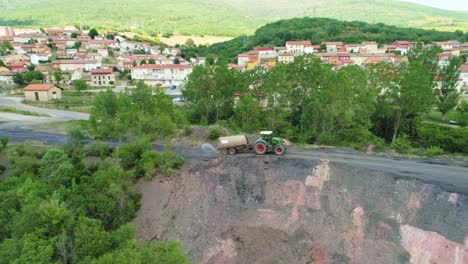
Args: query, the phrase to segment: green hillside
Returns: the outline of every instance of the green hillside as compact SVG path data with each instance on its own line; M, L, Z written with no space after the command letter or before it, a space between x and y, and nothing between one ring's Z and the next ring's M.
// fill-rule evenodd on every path
M343 21L327 18L293 18L295 19L282 20L270 23L258 29L253 36L241 36L225 42L215 44L210 46L188 47L183 47L182 52L187 57L207 56L211 54L220 58L225 62L230 62L234 61L238 54L255 48L259 46L284 46L286 41L293 40L309 40L315 44L319 44L325 41L341 41L345 43L361 43L368 40L377 41L379 44L390 43L396 40L420 41L427 44L436 41L458 40L462 42L468 41L468 32L456 31L445 31L427 30L418 28L402 27L380 23L374 24L356 21Z
M259 27L268 22L295 17L328 17L343 20L356 20L374 23L380 22L395 25L442 29L449 30L460 29L464 31L468 30L468 12L460 12L448 11L395 0L285 0L168 0L101 0L97 1L87 0L0 0L3 11L0 17L0 24L19 26L39 26L46 27L53 26L80 25L99 26L120 29L137 28L152 33L196 34L229 35L233 36L252 33Z

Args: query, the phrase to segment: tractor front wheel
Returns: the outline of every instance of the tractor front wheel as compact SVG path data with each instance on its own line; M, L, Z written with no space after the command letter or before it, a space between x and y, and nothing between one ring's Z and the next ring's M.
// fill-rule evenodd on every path
M261 142L259 142L255 144L255 150L256 154L260 155L264 155L265 154L267 150L267 146L263 143Z
M278 146L275 146L274 151L275 154L280 156L283 155L284 155L285 150L284 146L280 145L276 145Z

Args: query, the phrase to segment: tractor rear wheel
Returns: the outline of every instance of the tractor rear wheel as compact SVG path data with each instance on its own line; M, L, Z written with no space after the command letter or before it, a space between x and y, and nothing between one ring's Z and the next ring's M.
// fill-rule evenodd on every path
M230 148L229 151L230 156L231 155L235 155L237 151L235 148Z
M276 147L275 145L274 152L275 154L280 156L283 155L284 155L285 149L285 147L281 145L277 145Z
M265 154L267 150L267 146L263 143L261 142L259 142L255 144L255 150L256 154L260 155L264 155Z
M220 151L222 155L227 155L228 153L228 149L224 149L226 148L220 150Z

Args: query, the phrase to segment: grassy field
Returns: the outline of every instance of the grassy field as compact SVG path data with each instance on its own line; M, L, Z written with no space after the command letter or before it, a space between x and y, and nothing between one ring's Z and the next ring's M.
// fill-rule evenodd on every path
M59 100L55 100L47 102L29 101L25 101L25 103L31 105L39 107L57 109L89 113L91 109L91 106L96 95L96 93L87 93L85 92L79 93L72 91L65 91L62 93L63 97Z
M5 106L0 106L0 112L9 113L11 113L23 115L27 115L41 117L50 117L49 115L40 113L33 112L22 110L16 108Z
M177 35L197 36L204 35L229 36L238 36L244 34L251 34L259 27L269 22L295 17L328 17L343 20L357 20L374 23L380 22L389 24L446 30L460 29L464 31L468 30L468 12L460 12L443 10L395 0L317 0L313 1L295 0L240 0L236 1L224 0L122 0L118 1L110 0L93 1L89 0L76 1L68 0L26 0L20 1L0 0L3 10L0 20L0 24L27 27L44 27L74 25L83 25L96 26L103 29L110 28L120 30L132 29L137 32L170 33Z

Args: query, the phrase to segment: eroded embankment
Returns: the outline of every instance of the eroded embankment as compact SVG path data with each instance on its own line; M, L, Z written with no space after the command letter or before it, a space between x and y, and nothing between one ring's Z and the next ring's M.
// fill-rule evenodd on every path
M144 240L180 239L193 260L205 263L437 263L468 263L468 200L466 196L446 192L439 187L414 180L397 178L393 176L323 160L317 161L270 156L262 157L243 157L235 156L202 161L189 161L178 178L168 181L140 182L138 188L143 194L142 207L135 221Z

